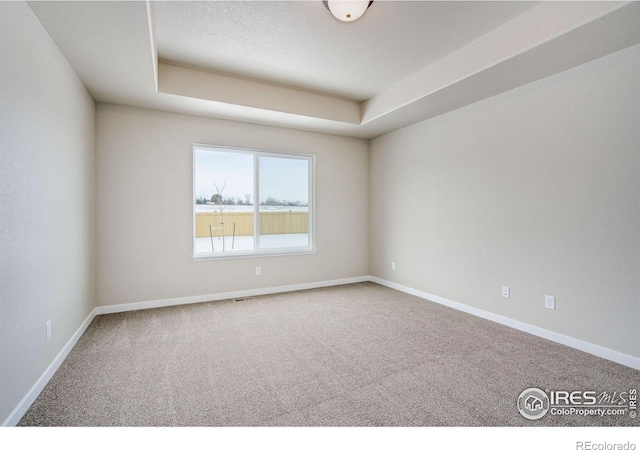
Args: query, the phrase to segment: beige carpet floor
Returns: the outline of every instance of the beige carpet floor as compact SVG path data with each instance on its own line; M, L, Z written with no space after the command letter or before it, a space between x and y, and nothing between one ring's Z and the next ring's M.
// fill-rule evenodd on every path
M621 417L546 416L534 422L521 416L515 406L520 392L529 387L556 390L626 391L640 387L639 371L369 282L342 286L263 296L240 302L230 300L97 316L18 425L22 426L612 426L639 426L640 420Z

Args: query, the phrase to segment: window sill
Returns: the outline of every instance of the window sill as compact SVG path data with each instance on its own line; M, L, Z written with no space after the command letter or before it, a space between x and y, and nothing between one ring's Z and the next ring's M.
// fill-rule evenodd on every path
M235 252L230 252L214 254L203 254L193 255L193 261L205 261L229 259L252 258L282 256L305 255L316 254L318 250L314 249L292 250L294 249L281 249L283 250L263 251Z

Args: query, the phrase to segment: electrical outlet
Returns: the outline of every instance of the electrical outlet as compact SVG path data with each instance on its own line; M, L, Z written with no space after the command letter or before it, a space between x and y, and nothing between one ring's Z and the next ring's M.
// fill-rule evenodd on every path
M391 262L391 268L392 270L396 270L396 264L395 262Z
M261 275L261 266L256 266L256 275Z
M555 310L555 302L556 300L554 296L546 295L545 296L545 308L553 310Z
M51 338L52 332L52 325L51 320L50 320L46 322L46 340L48 340Z
M507 299L510 298L510 288L506 286L502 286L502 297L507 298Z

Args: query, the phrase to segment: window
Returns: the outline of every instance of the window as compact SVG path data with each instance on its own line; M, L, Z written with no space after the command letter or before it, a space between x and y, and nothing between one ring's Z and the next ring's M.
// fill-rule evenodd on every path
M193 146L194 193L194 220L193 253L194 259L248 256L270 254L306 253L315 251L314 226L314 156L266 152L200 145Z

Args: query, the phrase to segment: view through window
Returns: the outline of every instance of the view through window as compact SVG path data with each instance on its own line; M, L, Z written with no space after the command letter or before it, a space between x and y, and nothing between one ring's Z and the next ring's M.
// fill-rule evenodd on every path
M194 168L194 257L211 257L273 253L305 252L314 250L313 227L313 191L314 157L307 155L284 154L199 145L195 145L193 154Z

